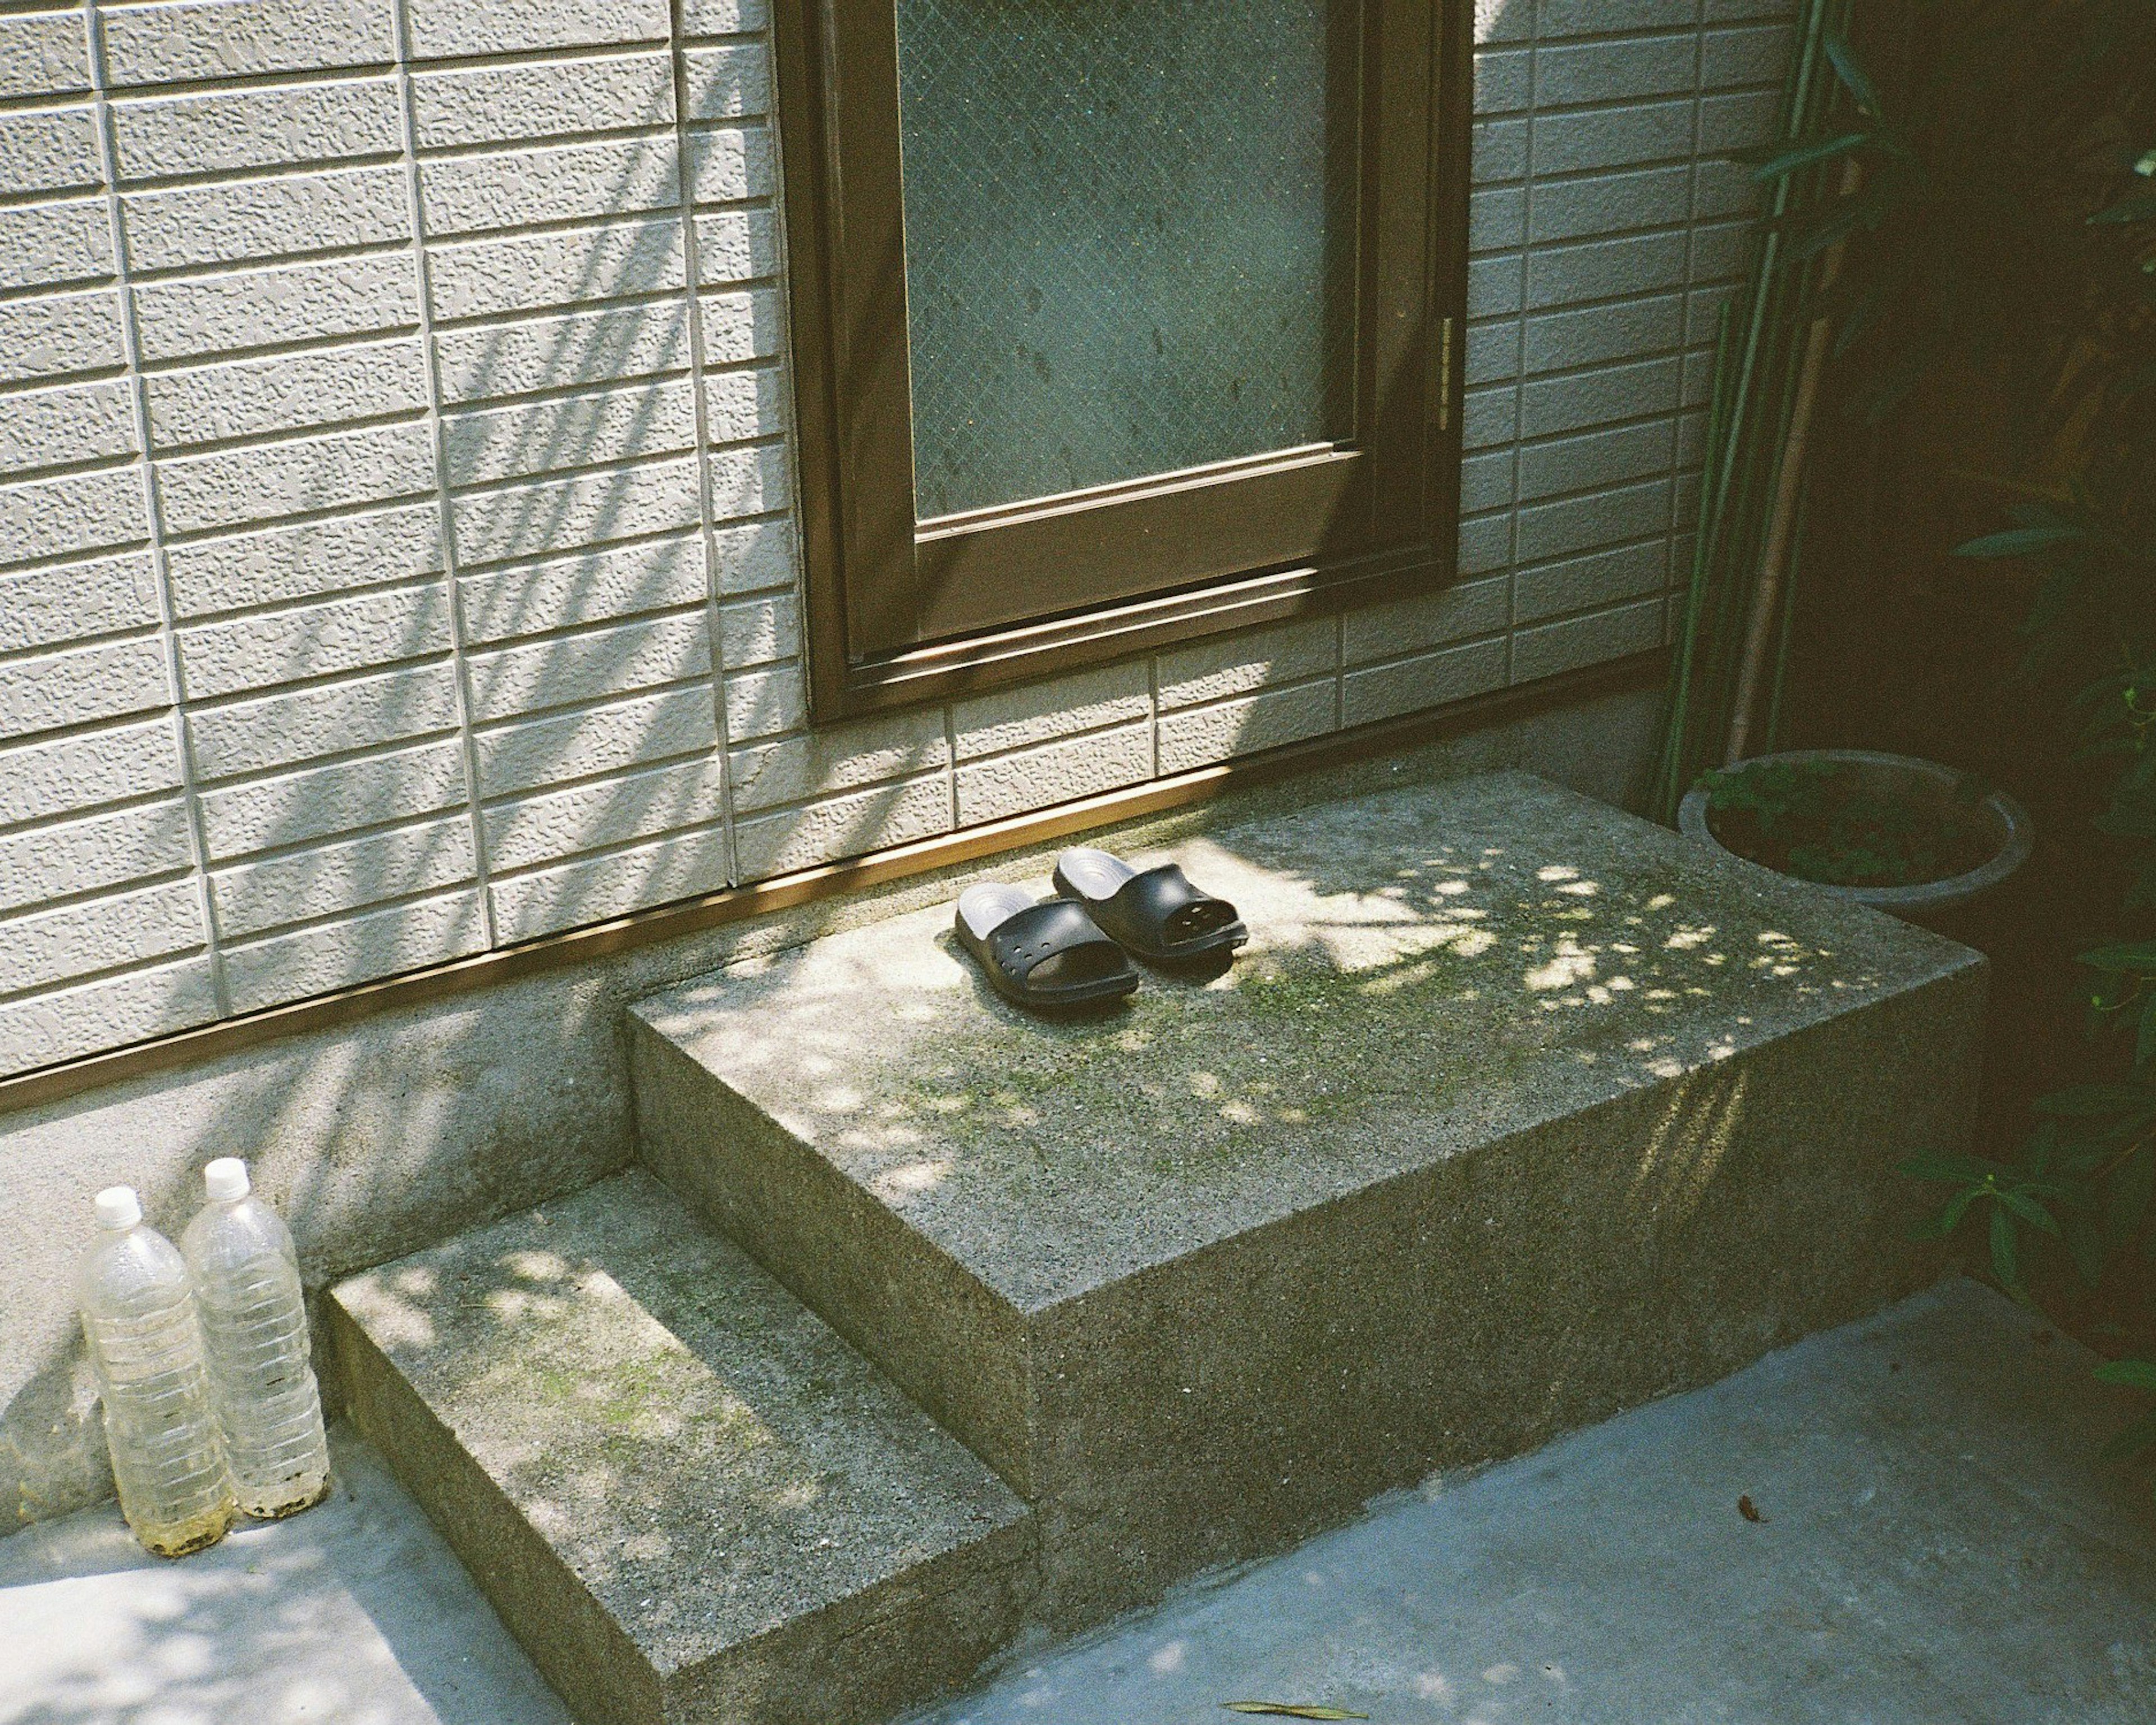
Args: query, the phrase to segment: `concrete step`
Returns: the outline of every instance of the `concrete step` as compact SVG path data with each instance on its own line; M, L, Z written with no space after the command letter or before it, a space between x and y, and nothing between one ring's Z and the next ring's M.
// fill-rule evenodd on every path
M634 1173L341 1284L328 1300L336 1358L354 1419L440 1528L519 1641L587 1725L826 1725L877 1720L967 1677L1019 1624L1034 1571L1031 1516L1005 1486L732 1245L698 1228L649 1176Z
M1781 1342L1868 1312L1929 1279L1936 1264L1904 1237L1923 1195L1890 1170L1903 1154L1965 1142L1985 991L1981 957L1936 937L1693 846L1676 834L1522 774L1383 791L1234 823L1159 851L1243 909L1254 942L1229 974L1204 983L1150 975L1127 1012L1102 1020L1043 1024L999 1003L952 944L944 909L899 916L671 991L635 1011L631 1035L644 1159L703 1216L730 1234L1037 1507L1045 1622L1065 1629L1098 1621L1203 1567L1271 1551L1431 1471L1508 1455L1661 1394L1718 1378Z

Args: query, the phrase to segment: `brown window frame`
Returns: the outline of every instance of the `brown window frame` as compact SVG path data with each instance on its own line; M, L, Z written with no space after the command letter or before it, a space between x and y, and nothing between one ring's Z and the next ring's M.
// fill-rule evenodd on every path
M891 0L778 0L776 38L811 702L817 722L973 692L1210 634L1440 586L1454 575L1460 488L1460 340L1466 293L1472 8L1466 0L1356 0L1353 63L1360 71L1353 430L1342 440L920 523L915 518L900 151L896 9Z

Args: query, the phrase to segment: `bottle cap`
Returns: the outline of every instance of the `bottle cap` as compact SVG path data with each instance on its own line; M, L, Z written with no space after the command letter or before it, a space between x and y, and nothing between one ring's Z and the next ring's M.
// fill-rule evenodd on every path
M246 1197L250 1190L250 1182L244 1160L235 1158L223 1158L210 1161L204 1168L204 1182L208 1198L213 1202L228 1203Z
M116 1185L100 1191L94 1200L95 1219L100 1227L117 1231L131 1229L141 1221L142 1211L138 1197L132 1187Z

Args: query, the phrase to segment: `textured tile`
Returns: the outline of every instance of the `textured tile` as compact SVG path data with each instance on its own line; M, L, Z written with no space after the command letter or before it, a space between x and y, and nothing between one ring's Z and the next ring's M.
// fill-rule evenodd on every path
M191 880L181 880L121 895L74 904L58 909L0 921L0 994L16 993L202 949L207 946L198 893Z
M958 760L1029 747L1079 732L1099 729L1149 716L1152 709L1150 670L1144 661L1131 661L962 700L952 705L951 720Z

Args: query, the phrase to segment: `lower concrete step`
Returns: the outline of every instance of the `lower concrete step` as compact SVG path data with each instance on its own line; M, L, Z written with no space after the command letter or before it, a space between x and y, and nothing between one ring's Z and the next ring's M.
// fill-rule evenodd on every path
M834 1725L878 1719L966 1678L1022 1621L1034 1568L1032 1517L1012 1492L733 1245L701 1230L649 1176L634 1173L341 1284L328 1301L337 1359L355 1420L435 1521L535 1661L588 1725Z
M1432 1470L1500 1457L1668 1391L1714 1380L1784 1340L1861 1314L1926 1281L1936 1266L1905 1238L1923 1195L1892 1169L1910 1151L1956 1147L1969 1131L1985 987L1982 959L1965 948L1764 872L1523 774L1404 787L1219 825L1160 851L1242 909L1254 941L1230 973L1206 983L1149 974L1127 1012L1089 1022L1044 1024L1005 1007L953 947L943 908L899 916L680 988L638 1008L631 1029L643 1158L707 1219L737 1239L1037 1507L1045 1621L1068 1629L1098 1620L1201 1567L1270 1551Z

